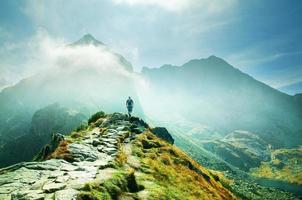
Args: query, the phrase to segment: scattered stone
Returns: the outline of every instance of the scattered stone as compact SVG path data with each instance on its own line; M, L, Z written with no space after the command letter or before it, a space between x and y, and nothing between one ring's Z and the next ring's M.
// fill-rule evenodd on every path
M89 145L74 143L73 143L69 145L68 148L73 158L78 161L89 160L93 161L98 159L98 151L90 146Z
M116 143L114 144L109 143L105 142L104 141L104 145L109 148L116 148L117 143L116 145Z
M103 151L104 146L100 146L96 149L100 152L104 152Z
M125 130L126 127L124 126L120 126L122 127L117 127L116 129L117 131L121 131Z
M110 148L105 148L104 147L103 152L110 154L108 155L111 155L117 152L117 149L112 147L108 147Z
M114 129L108 129L108 133L117 133L118 131Z
M117 143L116 139L110 138L102 138L102 142L115 143Z
M98 146L100 143L100 141L95 139L92 141L92 145L94 146Z

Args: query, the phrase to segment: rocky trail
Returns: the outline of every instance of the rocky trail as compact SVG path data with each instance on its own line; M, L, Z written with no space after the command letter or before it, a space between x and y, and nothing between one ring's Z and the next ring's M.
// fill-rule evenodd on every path
M137 134L141 133L145 130L146 124L138 119L131 121L126 115L115 113L108 117L101 119L95 123L98 124L91 130L84 131L83 137L68 144L67 149L73 160L69 162L63 159L50 159L40 162L24 162L6 168L0 169L0 200L19 199L43 199L68 200L75 199L81 188L88 182L93 180L104 181L112 177L116 170L109 165L115 158L120 148L125 148L131 152L130 140L134 139ZM138 165L137 161L133 160L134 165Z

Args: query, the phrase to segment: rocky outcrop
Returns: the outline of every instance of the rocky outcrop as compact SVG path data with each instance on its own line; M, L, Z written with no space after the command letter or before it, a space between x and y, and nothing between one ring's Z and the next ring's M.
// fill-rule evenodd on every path
M152 129L151 128L151 132L160 138L166 141L171 144L174 144L174 140L173 138L166 128L162 127L156 127Z
M36 161L40 161L45 159L58 147L59 143L65 139L64 135L63 135L59 133L53 133L52 138L51 136L51 141L41 149L41 151L35 156L33 160Z

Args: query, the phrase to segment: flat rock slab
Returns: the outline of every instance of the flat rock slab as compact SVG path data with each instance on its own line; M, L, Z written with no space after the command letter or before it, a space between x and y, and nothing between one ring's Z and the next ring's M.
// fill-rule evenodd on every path
M17 199L15 200L23 199L28 200L26 199L31 200L44 200L44 196L45 196L42 190L29 190L25 191L14 193L11 195L11 197L13 200Z
M60 176L56 178L55 183L63 183L67 182L70 177L71 176L65 175L64 176Z
M52 183L54 182L46 184L43 186L43 190L46 192L50 193L60 190L64 189L66 186L66 184L60 183Z
M76 200L76 197L79 192L77 190L73 189L64 189L66 190L62 190L55 192L55 198L53 199L58 200Z
M102 138L101 140L104 142L113 143L117 143L117 140L113 138Z
M61 170L64 171L73 171L78 167L71 164L62 164Z
M24 167L28 168L26 169L43 170L48 170L53 171L58 169L61 165L61 164L60 160L59 160L51 159L53 160L49 160L42 162L31 162L24 164Z
M104 142L104 145L107 147L112 148L116 148L117 144L118 143L112 143Z
M99 153L95 148L90 145L81 144L77 143L73 143L69 145L68 144L68 148L73 158L74 156L75 160L81 161L86 160L94 161L98 159L99 155Z
M114 129L108 129L109 134L110 132L113 133L117 133L118 131Z

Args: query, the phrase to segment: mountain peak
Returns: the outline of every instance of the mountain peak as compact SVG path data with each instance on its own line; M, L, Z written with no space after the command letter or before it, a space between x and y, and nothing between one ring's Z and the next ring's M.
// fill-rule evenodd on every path
M90 34L85 34L82 38L75 42L71 44L72 46L83 45L90 45L99 46L103 45L101 46L106 45L100 41L99 41L94 37Z

